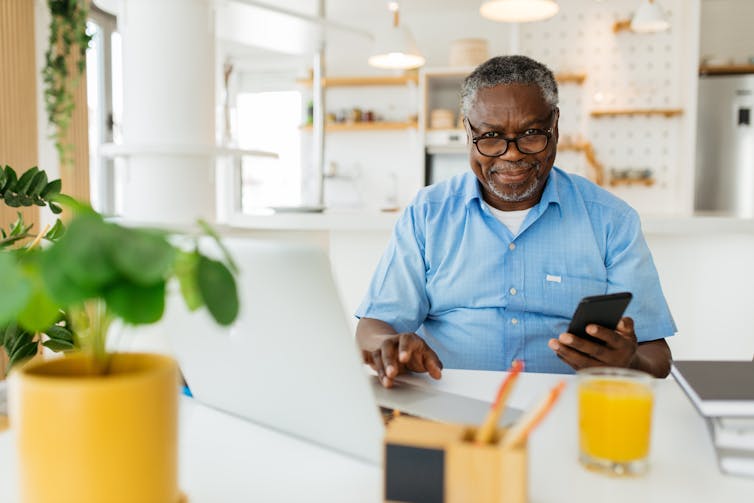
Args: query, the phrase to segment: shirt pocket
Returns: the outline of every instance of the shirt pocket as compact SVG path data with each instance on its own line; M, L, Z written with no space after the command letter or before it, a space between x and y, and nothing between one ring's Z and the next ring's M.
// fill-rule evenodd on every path
M607 293L607 280L598 278L563 275L555 273L547 273L540 279L543 293L542 298L543 305L540 307L543 314L570 319L579 302L583 297L603 294Z

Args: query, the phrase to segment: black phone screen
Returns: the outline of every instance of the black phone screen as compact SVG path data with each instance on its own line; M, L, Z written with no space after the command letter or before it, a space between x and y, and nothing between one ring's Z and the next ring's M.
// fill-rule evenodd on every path
M576 336L584 338L604 346L605 342L589 335L585 331L586 326L590 324L596 324L611 329L615 329L632 298L631 292L621 292L617 293L585 297L581 300L575 311L569 326L568 332Z

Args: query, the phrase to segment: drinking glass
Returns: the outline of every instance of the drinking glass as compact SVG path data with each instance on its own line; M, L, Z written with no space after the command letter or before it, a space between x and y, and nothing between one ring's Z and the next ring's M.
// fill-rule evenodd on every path
M617 476L640 475L647 472L653 407L653 378L649 374L629 369L606 367L596 367L578 371L579 429L580 450L578 459L586 467L592 470Z

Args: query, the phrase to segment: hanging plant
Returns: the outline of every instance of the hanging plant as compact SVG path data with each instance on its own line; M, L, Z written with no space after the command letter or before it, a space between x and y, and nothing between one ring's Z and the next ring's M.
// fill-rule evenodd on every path
M85 31L88 13L88 0L46 0L51 16L50 31L44 66L42 72L44 83L44 98L48 120L54 130L51 136L55 143L61 166L72 166L73 147L66 139L75 105L73 95L86 65L86 52L92 37Z

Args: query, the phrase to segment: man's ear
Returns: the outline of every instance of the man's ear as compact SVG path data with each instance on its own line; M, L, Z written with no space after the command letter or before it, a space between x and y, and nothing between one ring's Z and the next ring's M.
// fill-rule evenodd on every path
M556 141L556 143L559 139L559 116L560 114L559 107L555 107L554 111L555 117L553 125L553 136L555 137Z
M466 133L466 145L472 144L471 140L473 135L472 135L469 122L466 116L465 117L464 115L462 123L463 122L464 129Z

